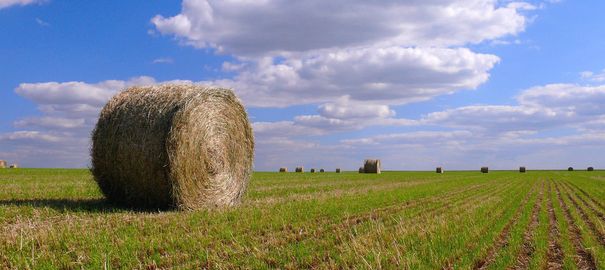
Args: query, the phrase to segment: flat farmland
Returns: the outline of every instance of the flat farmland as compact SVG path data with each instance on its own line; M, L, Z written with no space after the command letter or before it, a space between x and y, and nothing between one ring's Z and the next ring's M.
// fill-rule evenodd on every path
M0 169L0 268L15 269L115 269L200 268L223 269L243 268L260 269L270 268L297 269L303 268L424 269L605 269L605 171L529 171L524 174L511 171L493 171L485 175L478 172L385 172L378 175L352 173L254 173L243 203L239 207L196 211L137 211L115 207L106 203L87 170L39 169Z

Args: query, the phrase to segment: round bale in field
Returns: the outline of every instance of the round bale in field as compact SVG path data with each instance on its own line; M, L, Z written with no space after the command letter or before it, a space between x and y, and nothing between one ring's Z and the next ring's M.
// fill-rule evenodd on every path
M436 173L442 174L443 172L444 174L444 171L442 167L437 167L436 169Z
M587 171L594 171L594 168L593 167L589 167L588 166Z
M520 173L525 173L526 171L526 167L520 167L519 170Z
M18 165L16 164L12 164L8 167L11 169L14 169L18 168Z
M0 168L6 168L7 166L7 162L4 160L0 160Z
M304 167L302 166L298 167L296 167L295 172L300 173L304 172Z
M358 171L360 173L364 173L364 168L362 167L360 167Z
M574 171L573 167L568 167L568 171Z
M341 173L341 169L340 168L336 168L335 172L337 173Z
M288 172L287 168L283 167L282 166L279 170L279 172Z
M321 170L320 168L320 173L322 173L326 171L322 168Z
M481 173L488 173L489 172L489 168L487 167L481 167Z
M132 87L119 93L108 102L100 113L99 120L92 134L92 173L102 192L110 202L129 207L162 209L166 208L193 209L220 206L230 206L239 203L245 191L252 171L254 143L253 133L246 111L231 90L193 85L180 85L166 84L146 87Z
M315 169L313 168L311 168L310 171L311 173L315 173Z
M367 159L364 161L364 165L363 169L364 173L371 173L380 174L381 172L381 163L379 159Z

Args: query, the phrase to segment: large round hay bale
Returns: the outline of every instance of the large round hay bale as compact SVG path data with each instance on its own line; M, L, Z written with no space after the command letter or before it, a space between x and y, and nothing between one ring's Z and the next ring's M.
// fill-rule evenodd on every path
M14 169L18 168L18 165L16 164L12 164L8 167L11 169Z
M437 167L436 169L436 173L441 173L439 174L444 173L444 171L442 167Z
M281 167L279 170L279 172L288 172L288 171L286 167Z
M7 162L4 160L0 160L0 168L6 168L7 166Z
M367 159L364 161L364 165L363 169L364 173L371 173L380 174L381 172L381 163L379 159Z
M526 171L526 167L520 167L519 170L520 173L525 173Z
M568 167L568 171L574 171L573 167Z
M487 167L481 167L481 173L488 173L489 172L489 168Z
M310 173L314 173L317 171L313 168L311 168L310 171Z
M301 173L304 172L304 167L302 166L298 167L296 167L295 172Z
M362 167L360 167L358 171L360 173L364 173L364 168Z
M589 167L588 166L587 171L594 171L594 168L593 167Z
M335 172L337 173L341 173L341 169L340 168L336 168Z
M320 169L320 171L318 172L323 173L326 171L323 169L324 168Z
M140 208L167 208L190 209L217 206L230 206L239 203L245 191L252 171L254 142L252 130L245 110L231 90L191 85L167 85L145 87L132 87L114 96L104 107L92 135L92 173L101 190L109 201L124 206Z

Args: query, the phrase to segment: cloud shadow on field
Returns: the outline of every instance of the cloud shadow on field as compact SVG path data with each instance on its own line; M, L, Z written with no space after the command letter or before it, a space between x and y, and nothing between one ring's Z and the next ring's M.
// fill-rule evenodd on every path
M42 208L50 208L60 212L88 212L92 213L109 212L122 212L126 211L149 212L152 210L146 209L141 209L127 208L110 203L105 198L87 199L64 199L59 198L55 199L6 199L0 200L0 207L7 206Z

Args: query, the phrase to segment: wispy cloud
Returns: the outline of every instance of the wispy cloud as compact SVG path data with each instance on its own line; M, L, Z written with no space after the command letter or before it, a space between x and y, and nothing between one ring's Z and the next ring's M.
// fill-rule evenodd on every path
M37 24L43 27L47 27L51 26L50 23L47 22L39 18L37 18L34 20L38 23Z
M174 60L172 58L168 57L163 57L161 58L157 58L152 61L153 64L170 64L174 63Z
M49 1L47 0L0 0L0 9L7 8L13 6L18 6L16 5L23 6L33 4L43 3Z

